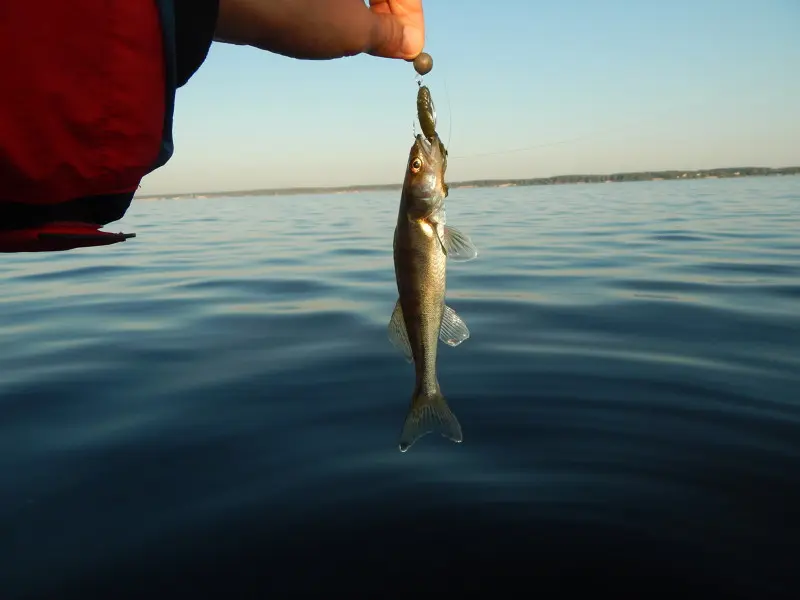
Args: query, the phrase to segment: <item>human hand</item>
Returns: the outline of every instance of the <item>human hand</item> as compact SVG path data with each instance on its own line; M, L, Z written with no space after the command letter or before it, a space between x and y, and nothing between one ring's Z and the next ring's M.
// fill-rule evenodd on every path
M388 58L412 60L422 51L424 44L424 21L422 0L369 0L369 7L361 0L220 0L215 39L224 42L247 45L295 58L310 59L329 59L365 53Z

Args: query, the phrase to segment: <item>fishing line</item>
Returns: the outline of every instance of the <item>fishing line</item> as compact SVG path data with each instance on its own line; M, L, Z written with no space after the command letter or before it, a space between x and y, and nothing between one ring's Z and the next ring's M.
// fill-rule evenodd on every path
M594 137L601 135L615 132L630 127L630 125L609 128L572 138L556 141L503 150L488 152L459 155L451 157L458 159L472 158L494 156L519 152L542 148L550 147L579 142ZM448 133L447 142L445 147L449 150L451 146L452 133L453 129L452 125L452 107L445 75L442 73L442 81L447 102L448 112ZM423 76L415 73L415 80L418 86L425 85ZM417 117L412 122L414 135L416 138L416 131ZM648 120L654 119L658 115L652 115ZM432 100L433 105L435 110L435 101Z
M629 122L625 124L603 129L575 137L549 142L530 145L503 150L456 155L450 157L457 159L468 159L472 158L496 156L576 143L599 136L618 132L633 127L633 123ZM452 121L452 107L445 75L440 65L436 72L442 72L442 81L447 101L448 115L448 134L446 147L449 151L453 132ZM677 107L673 105L667 109L645 117L639 121L641 126L674 112ZM415 73L415 80L419 86L425 85L423 76ZM416 137L417 114L415 115L414 126L414 132ZM428 42L434 37L429 30L427 34ZM697 103L692 103L692 108L697 108ZM432 100L434 107L436 102Z
M452 110L451 106L449 93L446 82L446 78L443 74L443 84L446 96L448 107L448 137L447 141L446 148L450 148L451 137L452 135Z
M600 135L611 133L627 128L630 125L614 127L594 132L580 136L563 140L532 145L504 150L453 156L453 158L460 159L493 156L507 154L541 148L557 146L572 143L574 143ZM452 116L453 112L446 79L446 75L442 73L442 82L447 102L448 112L448 133L447 142L445 147L449 150L451 146L452 133L453 129L452 124ZM415 73L415 80L419 86L425 85L423 76ZM412 122L415 137L417 119ZM434 108L436 102L432 100ZM656 118L655 114L650 119Z
M449 92L446 81L446 76L442 73L442 80L447 102L448 114L448 133L447 142L444 147L449 150L452 136L452 110ZM431 100L434 112L437 118L434 119L434 125L438 132L438 124L437 122L438 114L435 109L436 103L431 92ZM423 76L415 72L415 80L418 86L425 85ZM430 28L426 34L426 44L429 48L431 38L435 39L436 36L431 34ZM437 72L441 71L441 67L438 67ZM414 127L416 127L416 120L414 122ZM416 138L416 128L414 130Z

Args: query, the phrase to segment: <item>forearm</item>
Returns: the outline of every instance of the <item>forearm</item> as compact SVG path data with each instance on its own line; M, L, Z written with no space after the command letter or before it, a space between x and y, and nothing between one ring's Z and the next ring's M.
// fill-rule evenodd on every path
M247 45L295 58L308 59L328 59L365 53L386 57L412 59L421 52L424 41L424 27L421 0L371 0L368 8L362 0L219 0L219 16L215 33L215 40L236 44Z
M219 0L219 14L214 40L235 44L247 45L283 55L304 59L326 59L357 54L365 50L369 44L370 14L366 11L348 11L349 22L331 17L331 7L329 3L310 0ZM363 23L353 22L352 19L360 19ZM353 32L363 32L360 36Z

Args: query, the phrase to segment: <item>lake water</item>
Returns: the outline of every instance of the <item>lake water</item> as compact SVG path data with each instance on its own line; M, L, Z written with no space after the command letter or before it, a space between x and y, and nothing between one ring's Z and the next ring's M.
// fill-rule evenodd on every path
M581 588L645 596L668 590L727 591L734 597L791 596L800 557L800 176L746 179L452 190L447 221L469 234L481 252L477 261L450 264L447 301L467 323L473 336L458 348L440 347L440 383L465 432L462 445L429 434L402 454L396 444L413 385L413 369L389 343L385 329L396 298L391 249L398 192L258 198L138 201L122 221L105 229L137 232L138 238L115 246L56 254L0 256L0 586L2 598L156 597L157 592L282 597L313 591L375 597L502 591L514 584L535 597L556 589L560 598Z

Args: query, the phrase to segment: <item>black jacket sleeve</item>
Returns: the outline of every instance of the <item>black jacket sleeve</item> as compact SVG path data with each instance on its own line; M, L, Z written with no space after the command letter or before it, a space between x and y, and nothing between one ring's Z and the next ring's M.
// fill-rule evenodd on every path
M177 87L185 85L205 60L212 42L218 16L219 0L174 0L175 12L177 67Z

